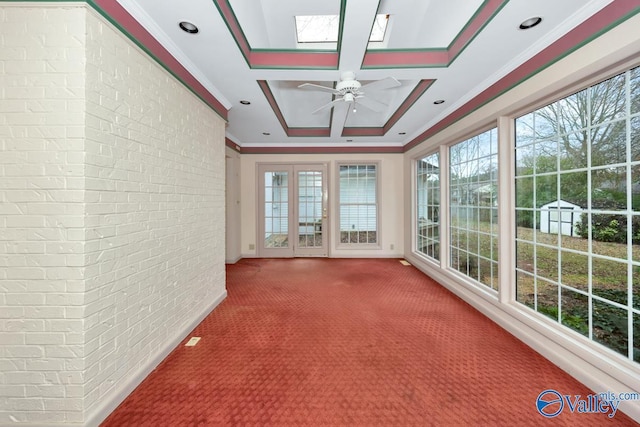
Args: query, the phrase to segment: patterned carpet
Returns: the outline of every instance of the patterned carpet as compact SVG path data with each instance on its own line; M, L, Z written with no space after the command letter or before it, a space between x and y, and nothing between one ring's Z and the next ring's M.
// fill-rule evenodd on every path
M189 335L203 337L196 347L179 346L101 425L106 426L473 426L535 426L542 425L567 426L638 425L619 411L612 419L603 414L577 414L566 409L556 417L548 420L536 411L536 399L543 390L554 389L564 394L587 396L592 392L410 265L405 267L395 260L343 259L246 259L227 267L228 298Z

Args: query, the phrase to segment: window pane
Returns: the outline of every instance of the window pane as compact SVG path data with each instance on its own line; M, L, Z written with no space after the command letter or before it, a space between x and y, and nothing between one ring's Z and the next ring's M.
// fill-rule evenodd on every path
M543 140L536 144L535 149L536 150L534 160L536 173L555 172L558 167L557 163L558 159L558 144L556 140Z
M627 304L627 268L626 264L606 259L598 258L592 258L592 285L594 295L625 305Z
M560 175L560 198L564 201L579 206L584 206L587 199L587 172L582 172L564 173Z
M496 221L494 215L497 202L497 130L493 129L450 147L450 179L451 263L453 267L473 280L497 290L497 275L493 276L495 270L491 261L497 259L497 250L494 250L494 238L497 238L497 231L493 225Z
M535 140L534 129L534 113L531 113L524 116L520 117L515 120L515 124L516 132L519 137L515 145L519 148L526 145L531 144Z
M588 289L589 263L589 258L587 254L583 254L567 251L561 251L561 270L560 268L561 277L560 281L564 284L580 290L587 291Z
M535 309L535 286L534 284L535 280L533 275L529 274L519 271L517 271L516 278L516 295L517 301L526 306L530 308Z
M593 332L594 340L626 356L628 355L628 312L624 310L603 302L594 299L592 304L593 316Z
M302 15L300 16L295 16L295 23L298 43L308 43L337 42L339 29L339 15Z
M578 132L565 135L561 138L559 150L560 168L561 170L584 169L587 165L588 141L585 132Z
M630 88L631 110L631 114L635 113L640 112L640 67L636 67L630 71Z
M626 97L625 86L625 75L621 74L593 86L589 90L589 98L591 126L615 120L625 116L626 103L625 102Z
M355 164L353 165L339 165L339 204L340 244L377 244L377 164Z
M630 143L631 159L632 162L640 162L640 116L630 118L630 123L631 139Z
M591 174L592 202L592 207L597 209L608 210L627 210L627 178L626 167L613 167L611 168L593 170Z
M516 192L517 260L516 271L518 284L533 286L535 294L533 308L530 294L519 287L516 297L518 301L593 340L637 361L639 357L627 348L629 333L638 336L639 325L634 323L629 331L629 319L640 306L640 114L640 71L633 69L516 119Z
M372 42L380 42L384 41L384 37L386 32L387 25L389 20L389 14L377 14L374 23L370 36L369 41Z
M559 316L558 297L558 286L544 280L538 279L536 283L536 289L537 311L557 321Z
M439 260L439 239L440 229L439 222L440 200L440 180L439 157L437 152L417 161L417 177L416 186L417 192L416 196L417 206L416 216L417 220L416 228L417 232L417 251L436 260Z
M265 172L264 177L265 186L264 189L265 201L264 208L265 232L263 244L264 248L273 248L288 247L288 172Z
M626 160L626 150L627 146L626 135L626 121L620 120L615 122L606 124L593 128L590 133L591 137L591 165L596 166L607 165L619 163L624 163Z
M589 327L588 297L587 296L565 288L561 288L561 320L562 324L588 337Z

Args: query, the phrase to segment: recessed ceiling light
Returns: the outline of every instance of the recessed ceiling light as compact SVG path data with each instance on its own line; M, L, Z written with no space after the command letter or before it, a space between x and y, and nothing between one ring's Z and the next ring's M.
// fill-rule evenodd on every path
M353 139L347 139L346 142L353 142Z
M266 136L269 136L271 134L268 132L263 132L262 134Z
M240 102L239 100L240 104L245 105L249 105L251 104L250 101L244 100L240 100Z
M532 28L536 26L541 23L542 19L541 17L534 17L527 19L524 21L519 25L519 29L524 30Z
M437 100L433 102L433 103L437 105L440 104L444 103L446 101L441 99L439 100Z
M406 135L406 132L400 132L397 134L402 135Z
M193 34L198 33L199 31L198 27L194 24L190 22L186 21L182 21L179 23L179 27L184 31L188 33Z

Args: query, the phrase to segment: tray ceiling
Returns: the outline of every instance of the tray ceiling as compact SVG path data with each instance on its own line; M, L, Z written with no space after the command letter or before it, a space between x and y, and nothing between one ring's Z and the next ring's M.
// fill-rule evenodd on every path
M144 31L159 43L155 48L169 53L200 87L218 100L228 118L227 137L246 149L276 147L379 147L402 150L462 113L460 109L478 107L486 99L515 84L594 37L611 24L638 12L637 2L597 0L536 0L324 0L192 0L188 1L118 0L103 0L94 2L142 45L150 43L139 40ZM300 90L303 82L335 89L346 71L352 72L362 85L391 77L401 83L396 87L368 92L352 102L334 102L333 107L314 113L318 108L341 97L326 91ZM297 43L295 16L334 15L338 20L338 41L334 43ZM389 15L383 42L369 42L371 30L377 15ZM540 16L541 24L528 30L519 29L520 22ZM178 25L183 20L199 27L196 34L185 33ZM379 107L375 112L363 103L369 99Z

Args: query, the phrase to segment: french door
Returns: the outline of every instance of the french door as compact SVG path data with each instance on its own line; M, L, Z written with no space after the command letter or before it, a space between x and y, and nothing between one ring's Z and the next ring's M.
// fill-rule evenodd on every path
M258 238L258 257L293 257L328 256L327 227L327 185L326 180L327 164L258 164L259 205Z

